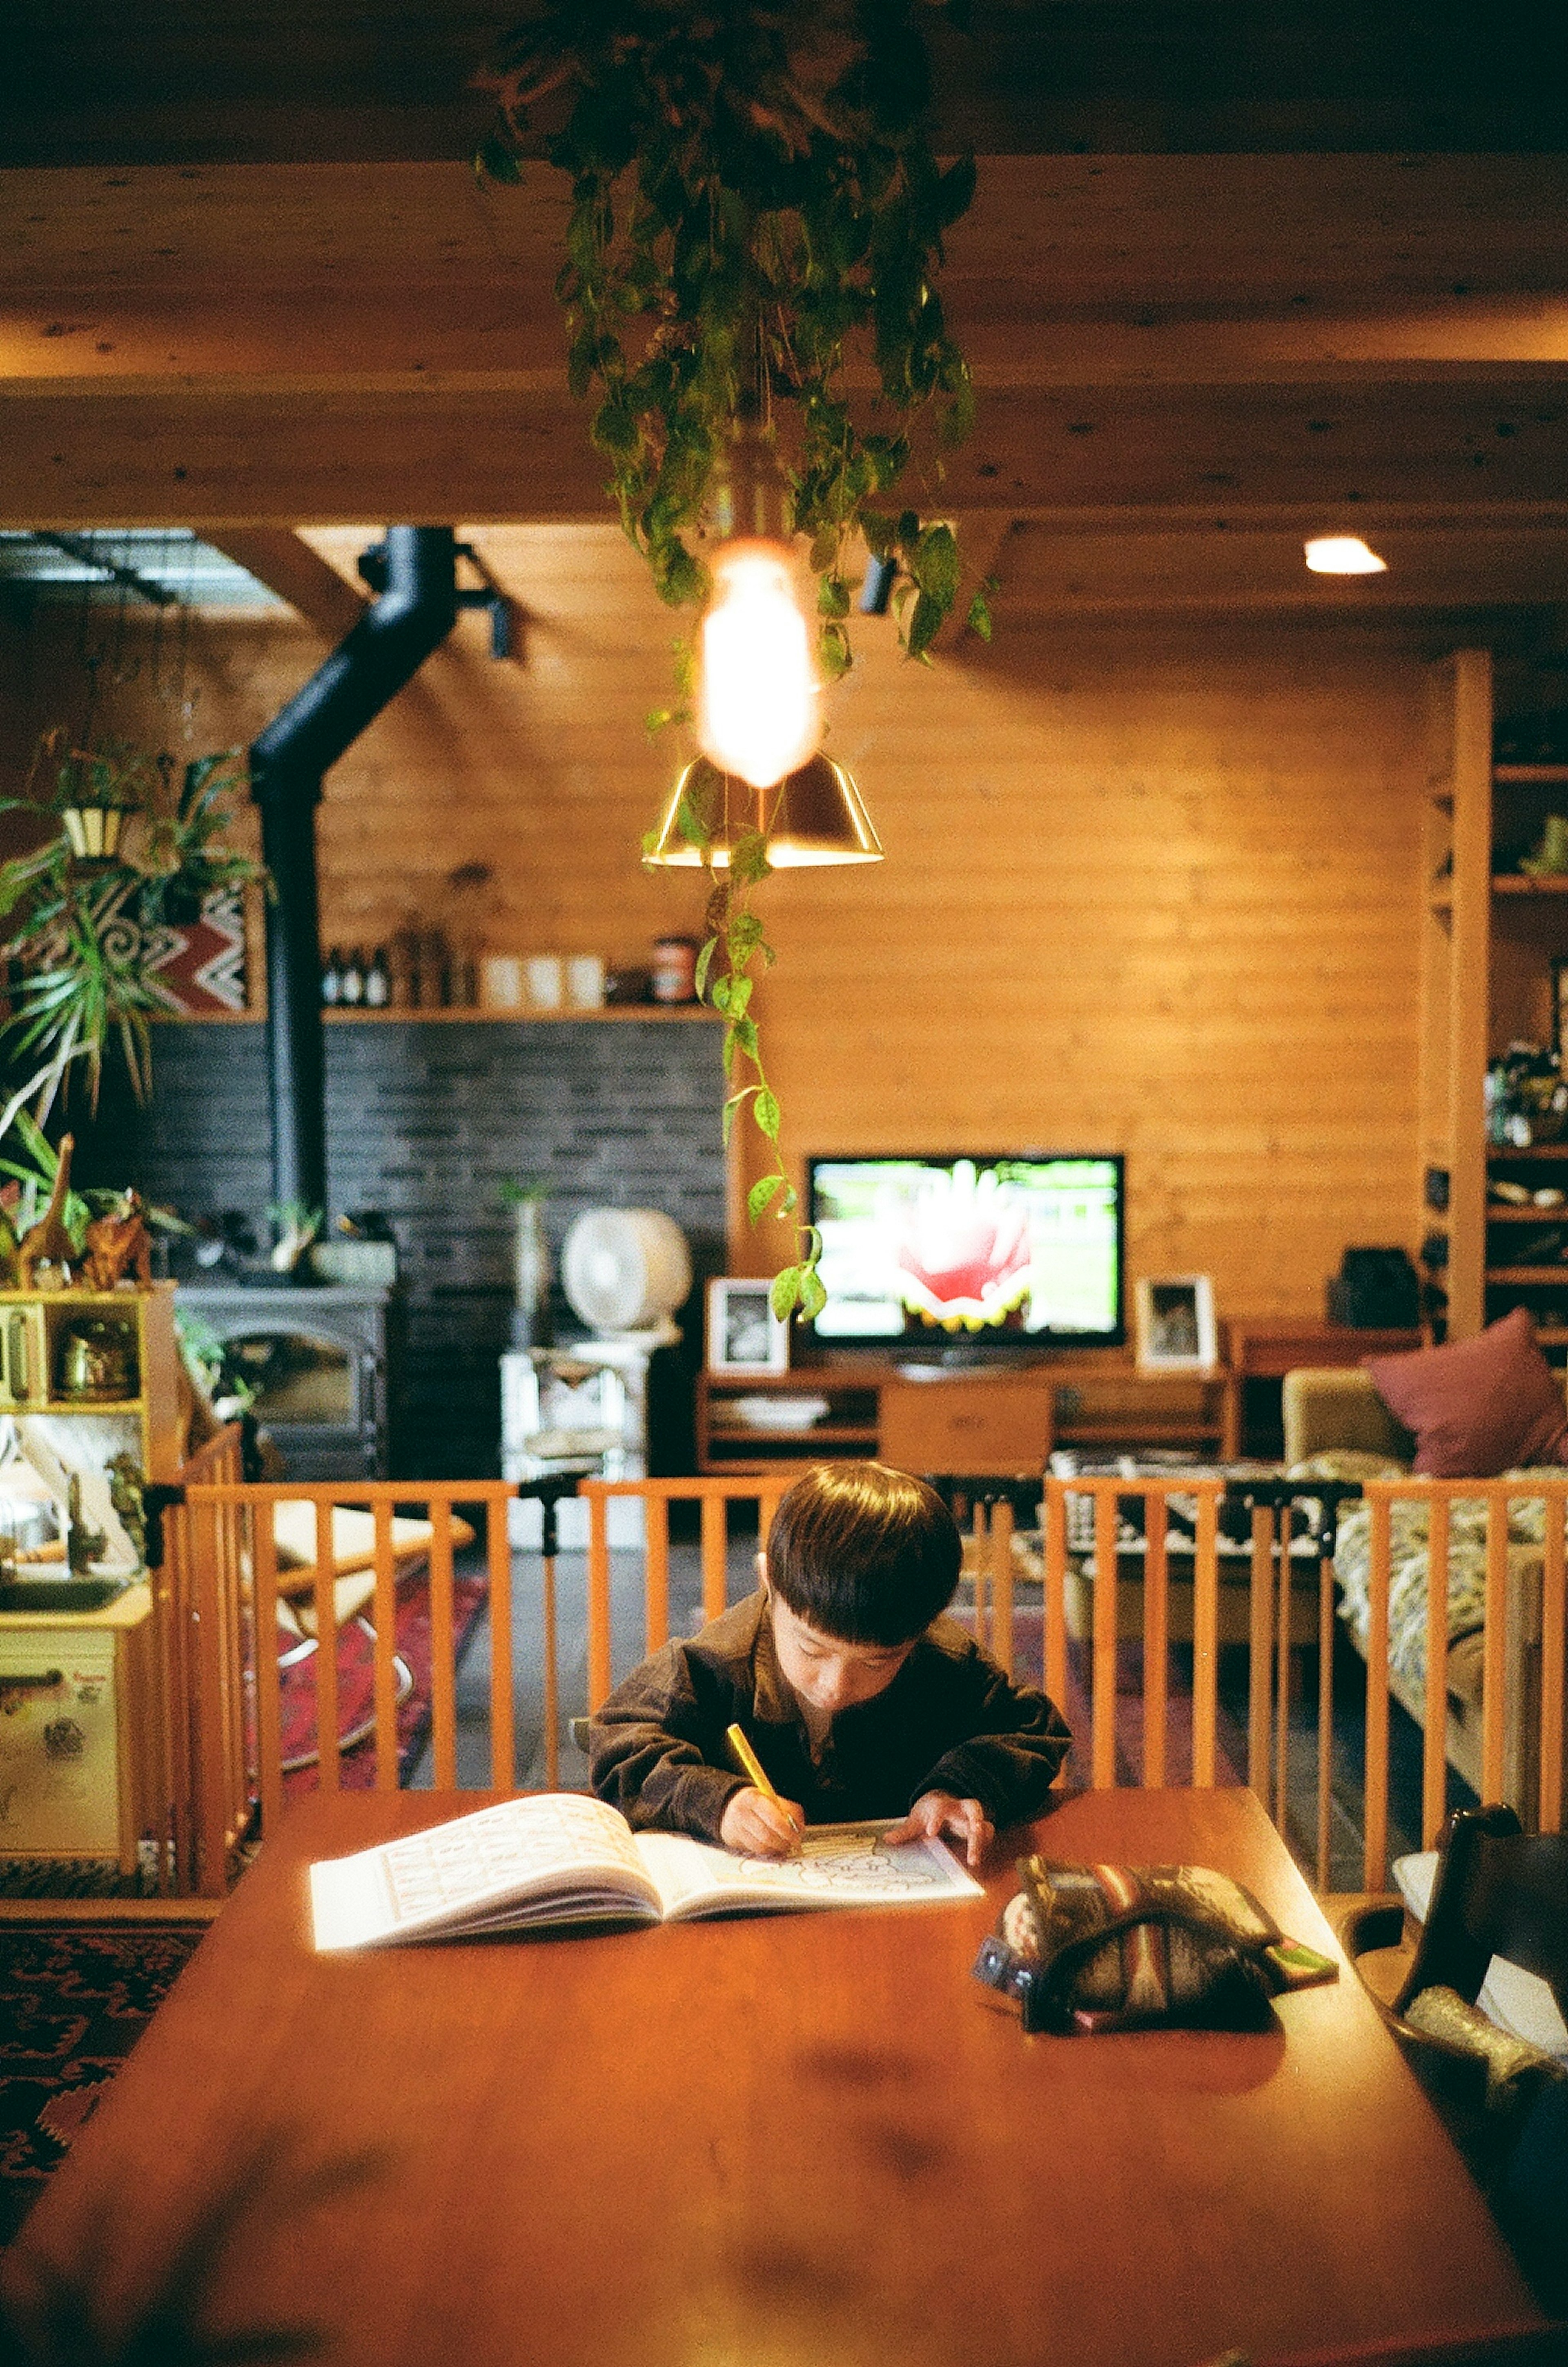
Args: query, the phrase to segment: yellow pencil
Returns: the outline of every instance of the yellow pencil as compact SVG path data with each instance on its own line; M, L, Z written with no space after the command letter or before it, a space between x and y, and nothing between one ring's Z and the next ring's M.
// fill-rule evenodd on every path
M750 1743L739 1724L732 1724L727 1730L727 1740L743 1772L753 1787L764 1796L783 1808L784 1805L759 1760ZM785 1808L785 1813L793 1826L794 1820Z

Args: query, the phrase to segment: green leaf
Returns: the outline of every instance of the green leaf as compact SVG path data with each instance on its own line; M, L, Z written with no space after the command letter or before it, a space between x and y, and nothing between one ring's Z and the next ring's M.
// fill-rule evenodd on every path
M712 1008L726 1015L730 1014L732 1008L734 983L730 976L726 973L718 976L713 982L708 999Z
M769 859L765 834L758 832L747 832L736 842L732 849L729 869L732 881L741 888L758 884L770 874L772 866Z
M491 135L481 143L473 159L475 175L481 182L487 179L506 186L519 186L523 179L522 164L513 150L501 137Z
M729 1096L723 1105L722 1117L722 1136L724 1144L728 1146L730 1140L734 1123L741 1104L758 1090L755 1086L749 1086Z
M976 591L970 603L966 618L967 628L987 644L992 640L993 629L992 617L988 602L983 591Z
M728 980L728 994L724 1008L733 1019L739 1020L745 1016L752 993L754 982L748 977L737 974L732 970Z
M850 669L852 663L852 654L847 635L841 624L830 622L823 626L818 639L818 661L825 678L830 682L840 680Z
M732 1023L729 1032L742 1052L755 1060L759 1043L758 1030L754 1022L749 1018L742 1017Z
M775 1275L770 1290L770 1304L773 1316L780 1321L787 1320L797 1304L801 1284L801 1269L795 1264L783 1269Z
M947 608L930 595L922 591L916 602L908 629L907 641L908 653L912 657L919 657L927 651L947 614Z
M752 1224L757 1223L785 1183L785 1179L782 1173L773 1173L763 1177L751 1186L747 1199L748 1214Z
M920 591L943 606L943 614L956 598L962 569L956 539L951 527L943 523L931 526L920 533L909 560L910 572Z
M941 175L937 196L937 210L942 227L947 228L962 217L973 202L976 183L976 168L974 154L968 154L960 158Z
M753 1113L758 1127L770 1141L776 1142L781 1122L781 1110L776 1097L765 1084L758 1090Z
M700 949L695 966L694 987L698 1000L703 1001L711 965L719 946L719 938L716 935L710 935Z
M828 1302L828 1295L815 1265L807 1265L802 1271L799 1298L799 1312L802 1319L812 1320L822 1312Z
M836 574L830 574L824 577L818 587L818 613L825 617L839 618L848 615L850 604L850 591L848 583L843 577Z

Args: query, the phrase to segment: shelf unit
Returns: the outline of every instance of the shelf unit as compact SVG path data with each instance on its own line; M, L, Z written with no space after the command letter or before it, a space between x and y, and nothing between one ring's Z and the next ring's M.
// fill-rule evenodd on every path
M141 1835L153 1829L164 1701L152 1584L144 1574L99 1608L0 1610L0 1684L10 1712L0 1727L0 1855L33 1859L115 1858L124 1874L135 1871ZM105 1469L109 1455L130 1450L145 1481L173 1481L180 1466L181 1445L173 1284L141 1289L0 1294L0 1414L19 1423L47 1422L47 1440L67 1468ZM135 1372L136 1394L107 1399L62 1386L70 1334L84 1322L107 1327ZM60 1424L89 1433L81 1459L71 1457ZM17 1575L43 1577L59 1563L30 1566L17 1558Z
M1498 866L1497 855L1536 842L1544 816L1568 798L1568 764L1492 764L1493 678L1487 651L1460 651L1431 671L1425 861L1427 893L1423 926L1420 1106L1423 1164L1447 1173L1447 1207L1436 1207L1429 1193L1420 1214L1421 1231L1445 1236L1446 1265L1429 1266L1430 1280L1445 1294L1447 1336L1469 1338L1517 1304L1529 1307L1543 1343L1561 1356L1568 1347L1568 1264L1509 1257L1508 1233L1525 1224L1540 1232L1560 1222L1568 1236L1568 1210L1496 1204L1488 1194L1493 1177L1549 1178L1568 1192L1568 1143L1504 1148L1487 1143L1483 1082L1488 1061L1515 1039L1552 1042L1551 965L1568 955L1568 876L1533 877Z

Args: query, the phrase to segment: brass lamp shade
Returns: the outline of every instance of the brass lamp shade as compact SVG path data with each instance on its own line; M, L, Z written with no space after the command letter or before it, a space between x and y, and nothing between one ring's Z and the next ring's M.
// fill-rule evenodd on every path
M660 824L656 845L644 860L662 866L694 867L703 863L703 849L690 844L679 825L682 800L700 817L709 832L709 857L716 867L728 867L734 844L745 834L761 832L766 839L769 862L776 868L867 863L883 860L883 849L849 771L820 753L774 785L763 790L699 757L684 768L674 786Z

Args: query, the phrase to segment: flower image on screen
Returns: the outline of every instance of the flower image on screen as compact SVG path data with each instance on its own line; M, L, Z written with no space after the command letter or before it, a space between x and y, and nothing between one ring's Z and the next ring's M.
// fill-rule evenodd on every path
M818 1160L812 1165L813 1217L822 1234L821 1276L829 1300L814 1329L819 1340L889 1341L942 1335L1038 1342L1116 1338L1121 1329L1121 1161L1114 1157Z

